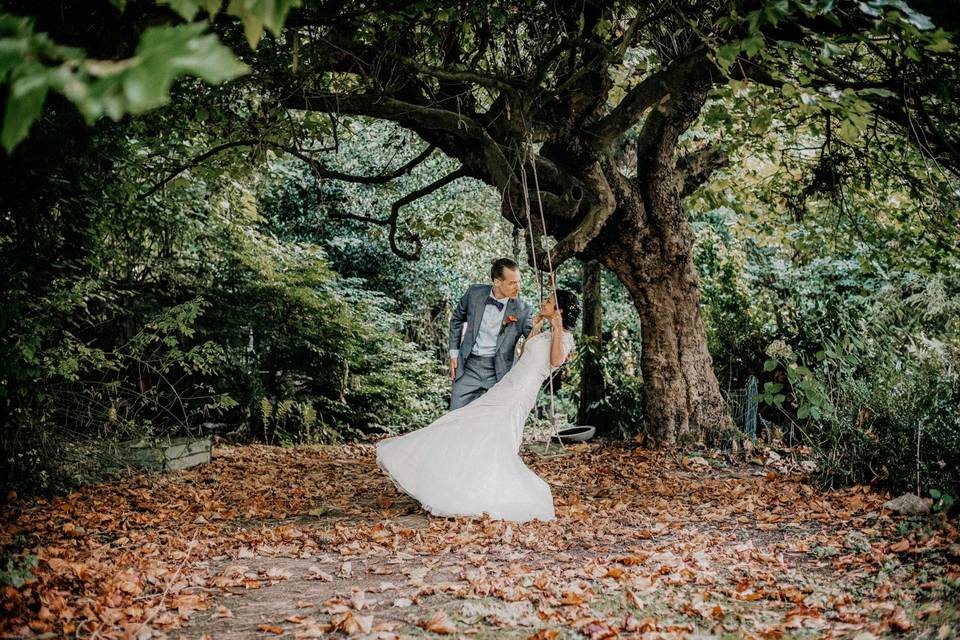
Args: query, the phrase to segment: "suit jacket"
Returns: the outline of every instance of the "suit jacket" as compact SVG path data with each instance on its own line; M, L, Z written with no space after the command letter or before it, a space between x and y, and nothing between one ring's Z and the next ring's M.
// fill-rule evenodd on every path
M454 310L450 321L449 344L451 349L460 349L456 377L461 378L474 345L484 311L486 299L492 293L492 284L476 284L469 287L462 297ZM516 321L502 326L497 341L497 349L494 355L496 375L498 382L513 365L516 343L521 335L527 336L533 327L533 309L520 299L508 299L503 317L504 321L511 316L516 316ZM461 330L465 321L468 328L465 333Z

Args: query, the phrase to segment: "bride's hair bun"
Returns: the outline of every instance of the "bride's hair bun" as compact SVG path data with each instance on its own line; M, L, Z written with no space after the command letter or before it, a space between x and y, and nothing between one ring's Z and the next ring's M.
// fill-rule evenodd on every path
M558 305L561 310L564 329L573 330L581 312L580 304L576 295L571 291L563 289L557 289L555 293Z

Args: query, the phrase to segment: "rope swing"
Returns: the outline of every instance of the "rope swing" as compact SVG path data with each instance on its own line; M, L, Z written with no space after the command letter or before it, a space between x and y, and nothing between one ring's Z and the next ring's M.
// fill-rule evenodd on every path
M527 175L525 166L528 158L531 166L541 225L544 237L546 237L546 222L540 192L535 155L531 149L531 143L524 141L520 155L520 174L524 203L524 211L528 227L530 254L533 268L537 278L541 300L545 299L544 293L543 274L539 267L537 260L537 247L535 243L535 235L531 213ZM549 410L549 421L552 435L544 449L548 450L552 446L554 439L560 444L560 450L564 449L562 440L559 436L556 421L554 377L552 370L548 376L550 401ZM548 295L556 293L556 282L550 249L546 249L548 279Z

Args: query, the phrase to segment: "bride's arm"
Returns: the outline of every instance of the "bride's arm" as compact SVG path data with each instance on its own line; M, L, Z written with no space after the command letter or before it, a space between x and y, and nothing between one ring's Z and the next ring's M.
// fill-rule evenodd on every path
M520 348L517 358L519 359L523 354L526 345L529 341L531 339L541 332L542 324L542 319L539 313L534 316L532 329L526 337Z
M550 361L552 367L558 367L566 361L573 346L572 334L564 330L562 322L562 314L558 311L554 316L550 318L552 335L551 336L551 346ZM570 348L568 349L565 341L570 341Z
M552 367L558 367L565 361L565 356L563 342L563 329L558 326L552 326L551 347L551 353L550 357Z

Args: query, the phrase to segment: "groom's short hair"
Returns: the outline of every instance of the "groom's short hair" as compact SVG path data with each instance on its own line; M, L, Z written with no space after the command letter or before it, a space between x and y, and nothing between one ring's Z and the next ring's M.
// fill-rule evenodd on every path
M515 270L519 268L516 262L508 258L500 258L493 261L491 268L491 280L499 279L503 279L504 275L504 269L508 269Z

